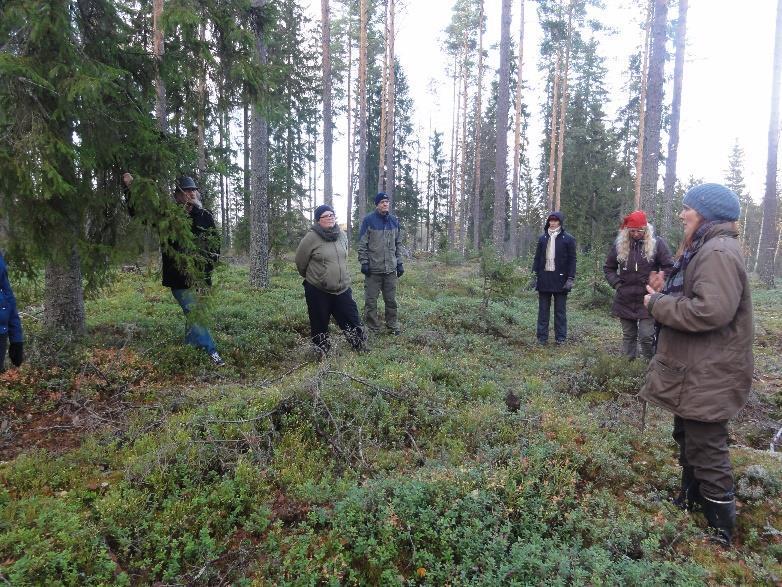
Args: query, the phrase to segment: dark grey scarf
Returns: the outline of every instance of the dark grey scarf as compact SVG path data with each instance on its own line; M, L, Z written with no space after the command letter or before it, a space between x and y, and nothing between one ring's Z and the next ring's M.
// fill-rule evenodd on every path
M336 224L332 227L326 230L317 223L312 226L312 230L315 232L325 240L329 242L333 242L337 240L341 232L341 230L338 224Z

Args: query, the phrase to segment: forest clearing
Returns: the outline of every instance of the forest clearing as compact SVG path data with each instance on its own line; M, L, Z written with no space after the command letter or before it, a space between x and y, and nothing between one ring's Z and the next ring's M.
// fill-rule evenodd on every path
M344 341L321 363L312 354L300 281L290 261L280 261L271 287L260 292L247 286L245 266L221 266L212 299L213 331L229 365L215 371L205 355L181 343L182 315L153 274L126 273L87 306L89 336L75 344L50 335L40 324L40 301L19 289L31 339L29 363L0 377L0 403L3 414L0 479L0 578L13 585L182 584L488 584L714 584L776 584L782 576L782 460L767 449L782 418L782 316L779 290L754 289L756 371L750 402L730 428L739 507L737 538L731 551L709 544L702 515L683 513L668 502L679 482L669 413L650 406L641 432L642 407L636 396L646 365L619 357L620 328L609 315L605 286L583 280L571 295L570 344L542 347L534 343L536 294L518 286L530 276L522 263L513 288L495 288L484 308L485 283L477 261L411 260L399 295L404 334L372 337L368 354L355 354ZM509 411L505 397L511 391L519 398L518 411Z

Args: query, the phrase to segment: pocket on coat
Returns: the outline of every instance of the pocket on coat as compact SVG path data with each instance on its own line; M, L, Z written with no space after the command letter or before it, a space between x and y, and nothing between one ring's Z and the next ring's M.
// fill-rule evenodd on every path
M686 365L671 357L658 354L653 357L649 365L645 384L641 396L656 403L676 408L680 404L684 381L687 369Z

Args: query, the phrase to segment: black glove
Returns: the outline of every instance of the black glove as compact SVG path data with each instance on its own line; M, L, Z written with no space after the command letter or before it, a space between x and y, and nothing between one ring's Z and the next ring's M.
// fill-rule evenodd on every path
M369 274L369 265L368 263L364 263L362 264L361 265L361 273L368 277Z
M574 285L574 278L572 277L568 277L565 283L563 288L566 292L570 292L572 289Z
M9 349L8 353L12 363L15 367L19 367L23 363L24 359L23 342L10 342Z
M397 277L401 277L403 275L404 271L403 265L404 264L400 263L398 265L397 263L396 271Z

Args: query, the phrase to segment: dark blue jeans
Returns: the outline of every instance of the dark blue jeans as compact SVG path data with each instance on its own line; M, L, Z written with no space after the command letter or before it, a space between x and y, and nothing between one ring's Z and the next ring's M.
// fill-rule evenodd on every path
M545 343L548 339L550 316L551 299L554 298L554 307L555 315L554 319L555 337L556 342L565 342L567 335L567 323L566 308L567 292L556 293L546 292L539 292L539 302L537 328L537 338L539 342Z
M208 329L204 326L191 318L190 313L197 307L196 293L191 289L179 289L171 288L172 294L180 305L186 317L186 332L185 341L192 346L203 349L209 354L215 351L216 347L212 337Z

